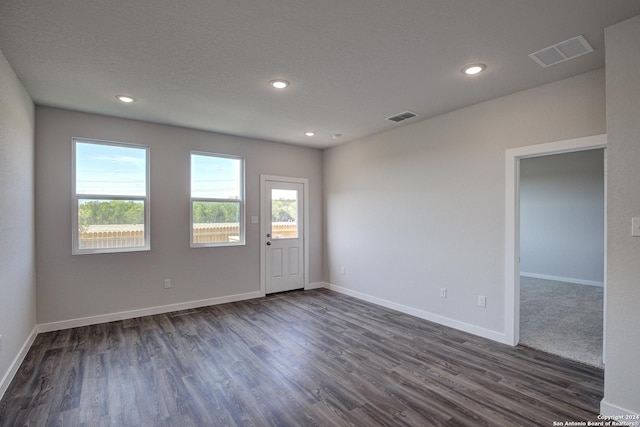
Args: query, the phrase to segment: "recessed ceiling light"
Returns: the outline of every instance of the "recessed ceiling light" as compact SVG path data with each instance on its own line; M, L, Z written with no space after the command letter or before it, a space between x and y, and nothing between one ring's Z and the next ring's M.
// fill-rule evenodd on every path
M309 137L315 136L316 134L316 133L312 131L307 131L309 132L305 132L305 135Z
M135 101L135 98L125 95L117 95L116 98L117 99L120 101L124 103L131 103Z
M276 80L271 80L269 83L271 86L277 89L282 89L287 88L290 84L288 81L280 79L274 79Z
M472 64L465 66L462 70L462 72L467 75L474 75L479 73L485 70L487 65L483 64Z

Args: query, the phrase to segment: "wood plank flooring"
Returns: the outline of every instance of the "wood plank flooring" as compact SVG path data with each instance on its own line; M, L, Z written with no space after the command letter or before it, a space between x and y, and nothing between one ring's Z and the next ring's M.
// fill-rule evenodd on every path
M296 291L253 300L41 334L37 338L0 404L0 426L456 426L552 426L554 421L595 421L603 391L603 371L523 347L510 347L326 290Z

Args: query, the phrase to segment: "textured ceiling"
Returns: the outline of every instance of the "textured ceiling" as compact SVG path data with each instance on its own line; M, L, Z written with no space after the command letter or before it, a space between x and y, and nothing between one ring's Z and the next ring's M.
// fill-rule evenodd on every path
M314 147L327 147L604 66L604 28L640 13L640 0L184 0L0 0L0 48L37 104L150 121ZM596 51L548 68L541 68L527 54L582 33ZM472 78L459 72L466 63L486 63L487 71ZM384 119L408 109L421 115L398 125ZM288 90L276 91L267 85L273 78L284 78L292 82ZM126 106L114 100L117 94L131 94L138 101ZM303 135L308 129L318 133L312 138Z

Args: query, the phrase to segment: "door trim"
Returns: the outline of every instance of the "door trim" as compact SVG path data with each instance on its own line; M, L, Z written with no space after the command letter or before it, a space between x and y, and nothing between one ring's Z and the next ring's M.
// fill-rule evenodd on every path
M266 181L272 181L302 184L304 193L303 208L303 216L304 220L303 231L304 235L303 242L303 261L304 275L303 282L305 290L308 289L309 283L309 185L309 179L305 178L277 176L261 174L260 177L260 269L260 292L262 296L266 296L266 236L268 227L266 197Z
M520 321L520 301L519 260L520 254L519 193L520 159L595 149L607 148L607 138L606 134L540 144L506 150L505 155L505 283L504 291L505 313L504 335L506 344L515 345L519 343ZM606 154L605 150L605 242L604 255L605 281L604 321L606 325L606 259L607 255L606 240L606 181L607 177ZM603 350L605 337L603 333Z

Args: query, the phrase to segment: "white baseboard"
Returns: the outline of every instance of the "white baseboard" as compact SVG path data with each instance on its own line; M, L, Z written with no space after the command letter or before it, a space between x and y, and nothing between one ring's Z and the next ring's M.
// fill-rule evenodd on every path
M541 279L546 280L550 280L562 282L578 284L592 286L604 287L604 282L595 281L573 278L558 276L539 274L535 273L521 272L520 275L525 277Z
M9 367L9 368L3 377L0 381L0 400L3 396L9 386L14 377L27 354L36 337L38 333L38 326L36 325L32 331Z
M428 312L369 295L331 284L329 284L328 288L337 292L341 293L375 304L424 319L436 323L466 332L498 342L511 345L504 333L484 328L439 315Z
M37 326L39 333L54 331L102 323L171 312L227 303L263 297L264 295L259 291L247 293L227 296L186 302L140 309L87 317L42 324Z
M600 406L600 414L604 417L623 422L633 419L633 420L637 420L637 418L640 414L637 414L631 411L612 404L607 402L603 399ZM634 418L628 418L632 416Z
M329 288L329 284L325 282L317 282L313 283L310 283L306 285L304 289L307 290L317 289L322 288Z

